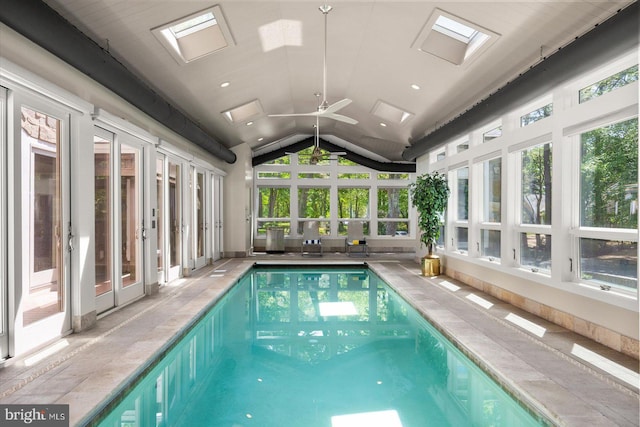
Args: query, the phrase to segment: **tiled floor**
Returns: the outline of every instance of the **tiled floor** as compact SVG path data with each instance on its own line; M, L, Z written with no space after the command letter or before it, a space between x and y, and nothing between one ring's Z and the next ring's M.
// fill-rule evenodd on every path
M56 343L58 350L37 363L25 358L8 362L0 371L0 403L19 403L32 404L65 403L70 405L71 425L84 425L101 405L108 401L114 390L125 384L131 376L144 369L152 356L162 352L169 339L186 328L192 319L222 296L256 261L299 263L364 261L469 356L520 399L541 413L556 425L577 426L639 426L638 361L602 346L446 277L430 279L419 275L419 266L410 255L373 254L369 257L346 257L342 254L326 254L322 257L301 257L297 254L259 254L250 258L222 260L196 272L189 278L180 280L163 287L158 295L148 297L101 318L95 328L85 332L68 336Z

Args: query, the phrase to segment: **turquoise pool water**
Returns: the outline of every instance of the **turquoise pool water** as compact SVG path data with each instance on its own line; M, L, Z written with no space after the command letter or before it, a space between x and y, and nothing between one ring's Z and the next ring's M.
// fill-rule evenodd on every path
M100 426L131 427L135 426L314 427L536 426L542 425L460 352L372 272L365 268L290 269L259 267L249 273L188 332L99 422Z

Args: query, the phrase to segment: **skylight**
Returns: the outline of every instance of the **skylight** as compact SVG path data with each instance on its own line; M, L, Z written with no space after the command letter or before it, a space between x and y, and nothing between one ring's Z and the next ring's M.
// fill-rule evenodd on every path
M204 29L213 25L217 25L216 19L212 12L208 12L203 14L187 20L178 24L169 27L170 30L176 38L180 38Z
M151 30L154 35L163 45L177 62L182 65L204 57L234 44L232 37L223 17L222 12L218 5L210 8L176 20Z
M479 33L477 30L445 16L439 15L433 27L433 29L451 37L456 38L463 42L468 43L475 35Z
M494 33L471 22L447 13L436 8L411 47L426 53L429 53L456 65L461 65L469 59L487 48L497 40L498 34Z
M382 100L378 100L374 106L372 110L373 114L388 121L397 123L401 124L413 116L413 114L404 110L389 104Z

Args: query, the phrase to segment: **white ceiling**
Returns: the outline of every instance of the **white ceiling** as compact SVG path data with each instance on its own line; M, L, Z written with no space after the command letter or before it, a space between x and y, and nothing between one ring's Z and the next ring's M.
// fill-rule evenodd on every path
M321 118L319 132L345 140L359 151L366 150L391 161L400 161L404 148L463 112L547 56L608 18L631 1L503 1L487 2L467 1L335 1L328 17L327 63L327 100L332 103L346 97L354 101L339 112L360 121L356 126ZM266 114L307 113L317 109L316 92L322 92L324 33L324 17L318 9L323 3L319 1L223 1L219 2L175 0L45 0L48 4L113 55L150 86L228 148L247 142L253 150L292 136L313 133L314 118L273 118ZM217 4L221 9L236 44L195 61L180 66L152 33L151 29ZM436 8L470 21L500 35L495 43L471 62L458 66L411 47ZM264 50L259 28L280 20L298 21L302 29L301 45ZM265 112L251 119L254 125L231 124L221 112L257 99ZM379 100L414 114L412 118L401 124L390 123L385 127L380 126L381 119L371 113ZM225 80L231 84L226 89L219 86ZM412 84L420 85L420 90L411 89Z

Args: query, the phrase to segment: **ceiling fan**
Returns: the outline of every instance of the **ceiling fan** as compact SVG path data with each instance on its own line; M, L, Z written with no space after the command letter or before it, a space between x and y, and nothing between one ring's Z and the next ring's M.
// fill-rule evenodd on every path
M323 153L319 145L319 121L320 115L316 115L316 123L314 126L315 130L314 139L314 147L312 151L309 155L309 164L314 165L318 164L319 161L324 160L337 160L337 156L346 155L346 152L335 152ZM317 92L315 95L318 97L321 95ZM298 154L299 157L305 154ZM294 154L292 153L286 153L289 154Z
M352 101L351 99L345 98L329 105L326 97L327 91L327 15L332 9L332 7L328 5L324 5L318 8L324 14L324 49L323 72L323 101L318 106L316 111L308 113L272 114L268 115L270 117L284 117L307 116L323 117L351 124L356 124L359 122L355 119L336 113L341 109L349 105Z

